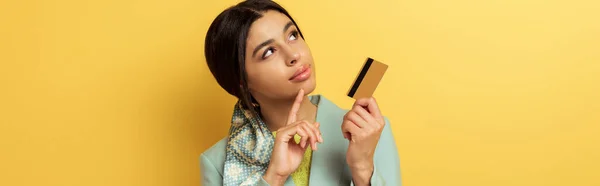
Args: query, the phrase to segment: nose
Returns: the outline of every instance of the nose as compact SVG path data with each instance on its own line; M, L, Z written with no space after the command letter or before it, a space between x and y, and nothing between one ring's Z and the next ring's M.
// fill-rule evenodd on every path
M299 51L292 47L288 47L287 50L288 52L286 61L286 65L289 66L294 66L300 60L301 56Z

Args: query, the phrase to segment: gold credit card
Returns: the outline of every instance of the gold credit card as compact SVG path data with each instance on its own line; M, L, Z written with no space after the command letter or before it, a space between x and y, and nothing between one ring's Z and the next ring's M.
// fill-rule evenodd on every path
M347 95L352 98L357 99L368 97L372 97L373 94L378 85L386 71L388 67L387 65L375 60L371 58L367 58L367 59L361 70L357 76L352 86L349 90Z

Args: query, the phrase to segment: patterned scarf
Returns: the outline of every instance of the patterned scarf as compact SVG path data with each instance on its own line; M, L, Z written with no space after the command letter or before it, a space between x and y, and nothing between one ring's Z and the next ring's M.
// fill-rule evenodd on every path
M223 184L226 186L233 185L256 185L264 174L268 166L274 144L274 139L273 135L269 130L267 126L258 115L255 111L249 110L242 107L241 101L238 101L235 106L226 147L226 158L224 168Z

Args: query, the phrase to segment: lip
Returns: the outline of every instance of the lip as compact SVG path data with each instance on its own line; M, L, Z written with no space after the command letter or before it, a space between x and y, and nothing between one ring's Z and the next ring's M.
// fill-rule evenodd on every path
M309 64L305 64L298 68L296 72L295 71L294 75L288 80L298 82L303 81L309 78L311 74L311 69Z

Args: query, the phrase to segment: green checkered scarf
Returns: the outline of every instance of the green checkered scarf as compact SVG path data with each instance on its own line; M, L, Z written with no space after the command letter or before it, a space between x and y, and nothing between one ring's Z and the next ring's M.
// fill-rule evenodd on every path
M226 158L224 168L223 183L225 186L234 185L256 185L264 174L268 166L274 144L274 138L267 126L258 115L255 111L243 108L241 101L238 101L235 106L226 147Z

